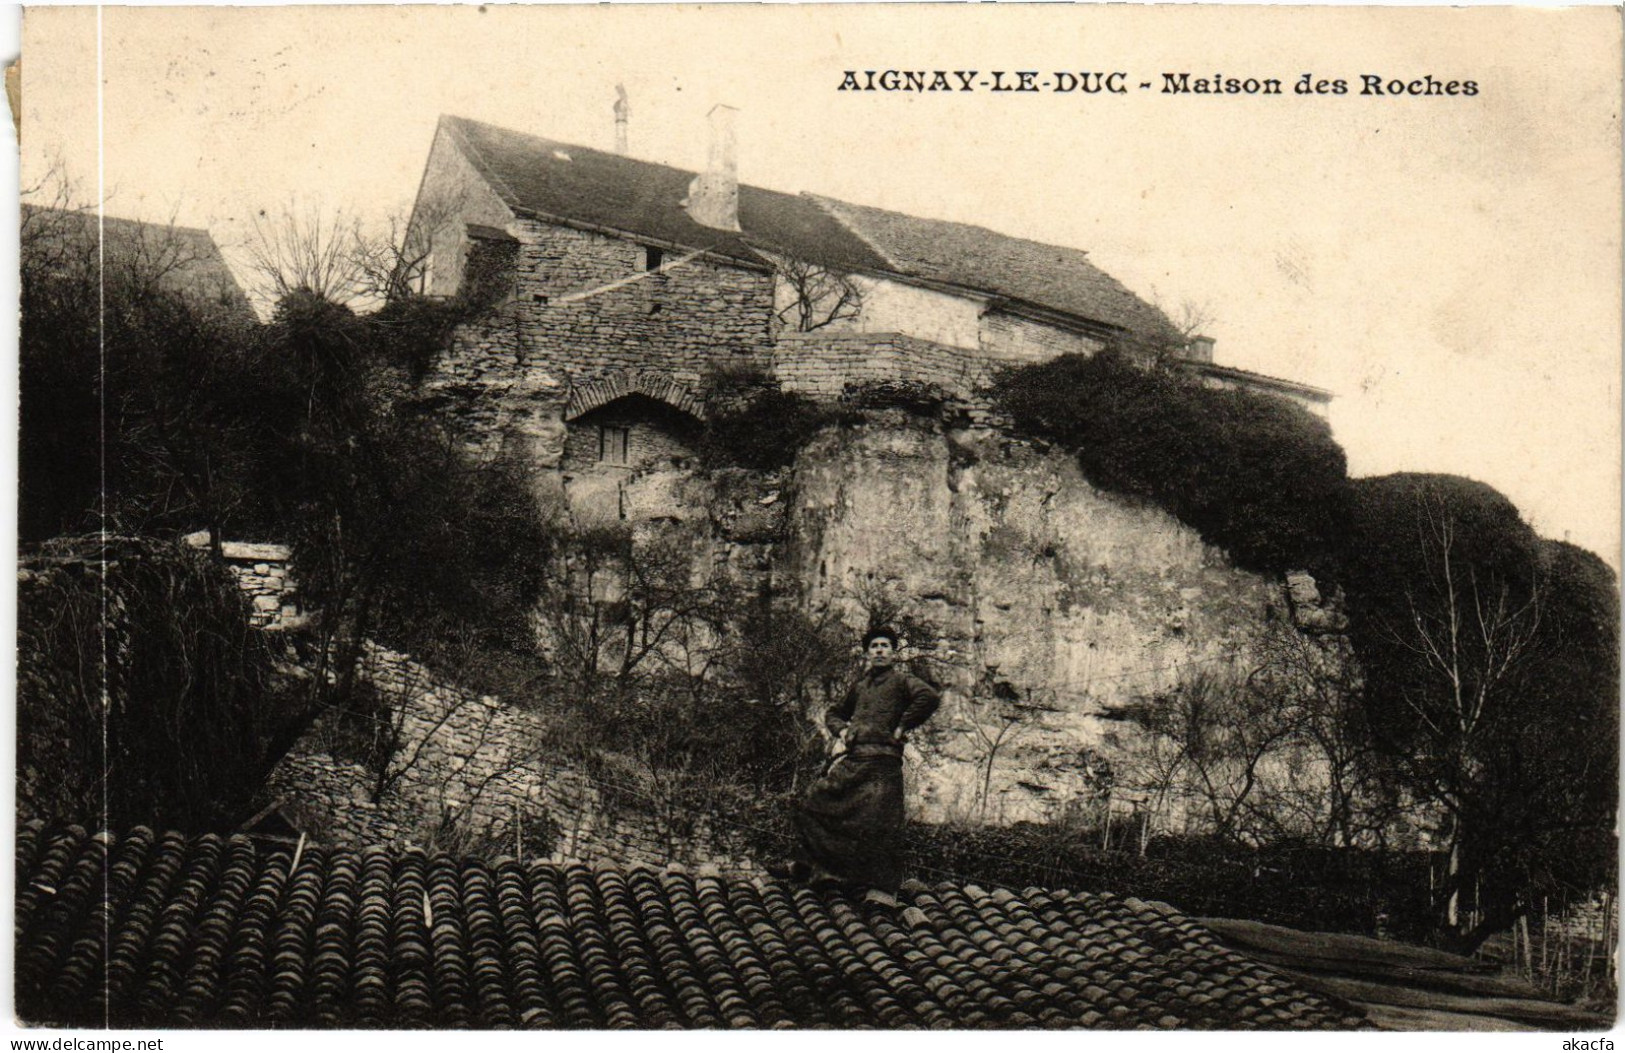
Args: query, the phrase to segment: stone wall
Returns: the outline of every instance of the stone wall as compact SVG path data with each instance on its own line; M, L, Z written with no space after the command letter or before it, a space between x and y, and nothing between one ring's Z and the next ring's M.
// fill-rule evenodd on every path
M747 872L755 867L729 830L713 830L704 821L667 807L639 788L636 771L609 772L594 780L549 748L547 717L446 683L404 655L371 645L364 659L364 679L373 685L400 728L400 747L391 762L389 785L379 794L377 770L359 760L357 746L368 722L336 714L326 718L294 747L273 772L266 793L279 801L282 813L318 843L355 846L371 844L436 844L466 850L513 854L536 860L626 865L707 864Z
M255 627L275 630L297 628L305 617L291 570L291 550L285 545L266 543L222 542L221 554L227 568L251 601L251 622ZM209 534L200 531L182 539L194 548L205 549L209 543Z
M766 361L773 307L773 279L769 272L666 252L661 270L646 271L646 247L632 240L527 220L511 222L506 229L516 238L514 297L458 330L451 346L425 380L420 398L425 408L443 415L478 449L510 443L541 470L558 469L566 451L565 407L572 390L608 377L642 374L664 377L690 391L699 391L704 378L717 369Z
M782 277L777 280L775 298L779 319L793 326L798 321L796 308L802 295L824 292L814 303L814 318L821 322L835 314L842 315L821 325L817 332L905 333L915 338L972 350L979 346L980 315L986 300L947 293L869 275L853 275L845 279L856 292L856 301L836 312L835 305L843 289L834 282L801 291Z
M772 355L771 370L784 389L823 399L837 399L859 386L893 382L934 385L950 396L977 403L976 393L991 377L989 362L975 352L896 333L865 333L818 330L808 333L782 333Z
M510 227L521 243L517 254L518 297L513 309L528 351L575 383L616 370L660 369L681 383L697 387L706 371L765 353L769 346L774 282L770 272L667 253L660 271L645 271L646 247L635 241L525 220Z
M984 354L998 363L1008 365L1028 364L1046 361L1065 354L1091 355L1103 347L1103 341L1098 338L1001 311L990 311L982 317L980 331L980 348Z

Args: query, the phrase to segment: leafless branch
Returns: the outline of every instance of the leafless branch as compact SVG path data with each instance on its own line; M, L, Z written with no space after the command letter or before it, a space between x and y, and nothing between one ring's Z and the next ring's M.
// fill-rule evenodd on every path
M348 304L362 297L366 291L365 270L357 258L356 245L362 236L360 218L342 208L328 209L316 204L291 202L276 211L259 210L252 215L250 234L243 248L252 277L251 284L256 295L272 303L295 292L307 292L334 302Z
M788 296L788 303L777 312L778 322L795 331L808 332L858 317L861 312L864 299L862 290L851 276L799 258L786 256L776 259L776 273Z

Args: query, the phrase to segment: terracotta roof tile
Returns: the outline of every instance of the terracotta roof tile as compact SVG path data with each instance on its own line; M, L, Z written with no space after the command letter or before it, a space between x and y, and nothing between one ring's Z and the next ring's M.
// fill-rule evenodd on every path
M762 880L748 881L700 873L488 862L406 851L304 849L295 868L287 850L261 850L245 838L158 836L139 828L120 839L26 825L18 834L16 997L21 1016L41 1023L143 1026L595 1028L1358 1027L1359 1015L1219 945L1204 929L1165 907L1105 895L907 883L896 908Z

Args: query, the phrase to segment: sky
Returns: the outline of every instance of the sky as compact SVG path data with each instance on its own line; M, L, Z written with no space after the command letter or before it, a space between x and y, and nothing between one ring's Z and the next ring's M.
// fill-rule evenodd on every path
M247 237L249 216L295 203L351 208L375 219L409 210L438 115L457 114L573 143L610 148L616 83L627 86L632 154L695 169L706 161L706 111L718 101L737 106L740 179L786 191L804 190L1088 250L1098 266L1177 316L1188 302L1204 312L1220 363L1313 384L1335 393L1329 417L1355 476L1412 471L1466 474L1501 489L1544 536L1574 541L1619 566L1621 301L1620 14L1607 8L1543 9L1001 7L102 8L99 28L103 81L98 122L98 11L73 8L30 9L23 24L23 184L55 157L94 195L99 174L110 214L208 227L230 252ZM838 90L847 70L1037 70L1041 92L855 92ZM1281 96L1166 94L1163 73L1282 80ZM1474 95L1362 96L1360 75L1475 83ZM1056 72L1124 72L1125 95L1053 91ZM1346 94L1298 95L1291 88L1301 76L1350 84Z

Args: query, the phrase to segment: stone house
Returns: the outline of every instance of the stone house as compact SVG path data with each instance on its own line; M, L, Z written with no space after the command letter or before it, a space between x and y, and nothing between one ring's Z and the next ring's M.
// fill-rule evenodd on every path
M1100 350L1108 341L1131 339L1174 347L1208 383L1264 389L1321 412L1330 395L1300 384L1216 365L1206 337L1182 345L1166 317L1094 265L1085 251L1015 238L976 226L916 217L806 193L792 194L738 183L732 109L721 105L711 111L710 161L702 174L454 117L441 117L429 154L411 225L427 250L417 285L433 296L474 295L489 304L430 383L481 431L527 434L538 466L574 476L601 468L628 471L684 460L707 373L747 364L771 372L786 389L834 399L856 384L917 381L967 400L994 367Z
M736 179L731 110L713 110L708 169L701 174L449 116L438 123L410 228L425 259L416 287L479 305L426 375L416 397L482 449L520 458L540 490L578 529L613 521L639 536L681 541L697 580L719 574L793 598L805 612L856 625L885 605L922 626L941 680L953 693L914 769L926 814L1018 817L1047 814L1086 792L1080 747L1116 750L1112 708L1176 689L1195 670L1244 672L1259 663L1288 606L1283 583L1240 571L1193 530L1157 508L1093 488L1067 454L1009 440L978 393L996 368L1100 351L1110 343L1168 348L1207 384L1263 390L1323 412L1328 393L1213 363L1210 339L1181 340L1167 317L1095 266L1086 252L822 197L742 185ZM701 472L695 455L708 377L741 366L771 374L786 391L873 407L873 387L940 392L956 411L931 421L895 409L869 410L855 426L825 429L802 450L790 473ZM978 702L982 683L1029 701L1038 716L1018 744L1002 745L1001 717Z

